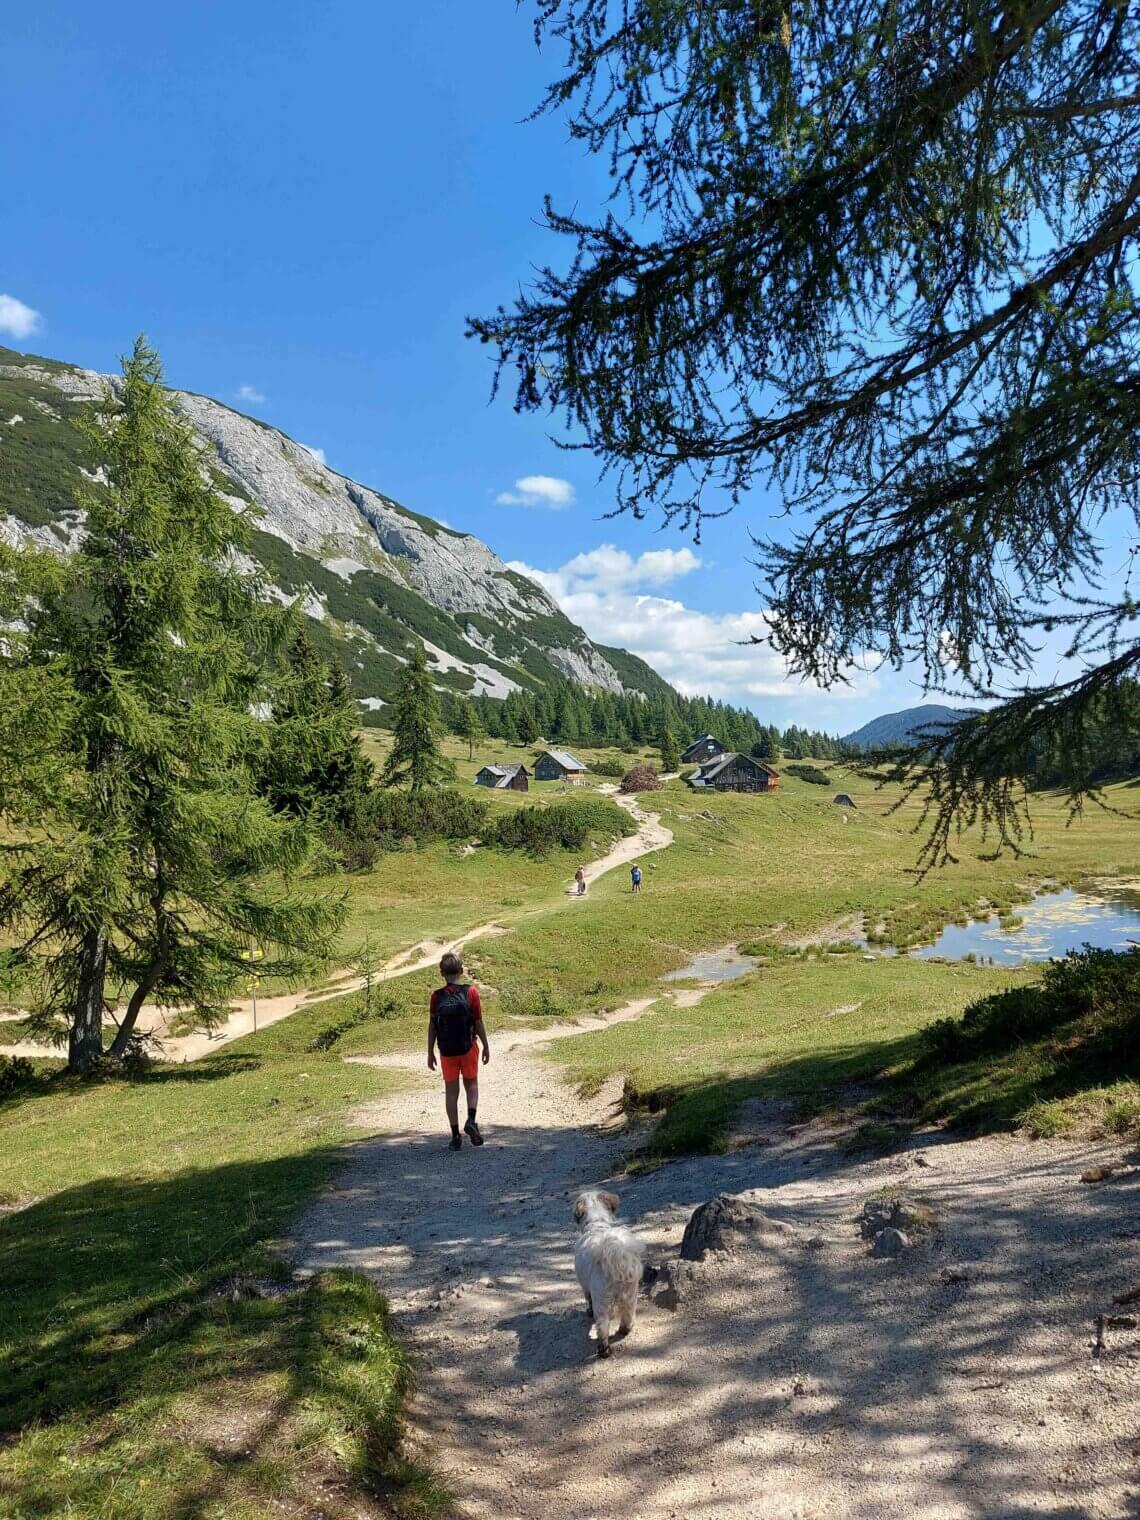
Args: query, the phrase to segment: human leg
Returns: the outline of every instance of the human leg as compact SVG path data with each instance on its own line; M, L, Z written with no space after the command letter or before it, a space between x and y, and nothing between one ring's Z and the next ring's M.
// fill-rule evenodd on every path
M478 1128L476 1120L479 1092L478 1081L480 1046L476 1043L461 1061L460 1068L466 1093L467 1113L464 1129L472 1144L478 1146L483 1145L483 1138Z
M476 1077L468 1077L464 1076L463 1080L466 1097L468 1120L475 1120L479 1094L478 1081Z
M452 1134L452 1148L459 1148L460 1140L458 1113L458 1100L460 1084L459 1076L445 1081L445 1107Z

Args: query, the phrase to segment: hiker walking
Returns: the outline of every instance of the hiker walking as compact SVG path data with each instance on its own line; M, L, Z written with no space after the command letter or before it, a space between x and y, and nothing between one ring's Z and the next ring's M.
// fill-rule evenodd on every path
M577 885L577 895L582 896L586 894L586 880L583 866L579 866L576 871L575 876L575 881Z
M641 889L642 875L639 864L635 863L631 868L631 889L634 894L639 894Z
M430 1003L427 1062L429 1069L435 1070L437 1042L445 1089L445 1107L451 1130L450 1150L461 1150L462 1142L458 1119L459 1086L462 1078L466 1093L467 1115L464 1130L473 1146L481 1146L484 1142L477 1124L479 1048L481 1044L483 1065L489 1064L490 1052L477 986L463 982L463 965L459 955L448 953L442 957L439 968L446 984L432 993Z

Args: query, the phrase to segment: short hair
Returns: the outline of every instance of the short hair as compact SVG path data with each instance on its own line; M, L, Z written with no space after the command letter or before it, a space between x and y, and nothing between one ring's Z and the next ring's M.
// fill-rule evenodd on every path
M445 977L457 976L463 973L463 963L460 957L452 952L448 952L442 957L439 968L441 973Z

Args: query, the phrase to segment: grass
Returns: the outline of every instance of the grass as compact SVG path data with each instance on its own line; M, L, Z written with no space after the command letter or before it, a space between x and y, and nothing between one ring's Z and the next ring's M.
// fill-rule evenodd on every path
M142 1080L82 1084L58 1075L0 1106L0 1196L12 1211L0 1220L0 1430L12 1433L0 1449L0 1511L16 1520L57 1514L113 1520L262 1516L280 1501L291 1515L435 1514L442 1502L429 1477L404 1467L398 1453L399 1412L409 1376L378 1293L360 1278L332 1273L300 1292L234 1303L226 1290L235 1277L281 1278L270 1244L326 1180L350 1131L347 1113L391 1084L392 1075L289 1049L259 1035L190 1067L158 1067Z
M1048 963L1030 982L975 1000L960 1019L941 1018L923 1031L916 1056L897 1083L918 1116L942 1119L963 1127L982 1128L1024 1126L1032 1135L1047 1136L1075 1130L1102 1135L1140 1130L1137 1080L1140 1076L1140 949L1121 953L1088 949Z
M869 962L847 958L810 963L781 959L715 991L693 1008L677 1008L666 998L640 1020L559 1041L550 1051L575 1083L594 1084L613 1071L627 1072L627 1088L636 1104L663 1112L649 1143L650 1154L664 1156L723 1148L737 1108L750 1098L809 1098L817 1104L901 1067L918 1054L917 1031L936 1016L959 1011L980 994L1008 985L1011 975L1027 979L1028 974L928 963L902 958Z
M419 1046L434 973L425 971L377 990L385 1015L362 1019L356 993L315 1005L190 1067L158 1068L144 1080L79 1086L58 1077L0 1105L0 1295L0 1511L22 1520L56 1513L101 1520L239 1520L283 1511L295 1515L437 1514L446 1502L428 1476L402 1466L396 1437L408 1373L374 1290L354 1276L324 1276L305 1289L233 1301L234 1277L279 1278L270 1245L327 1177L351 1128L345 1115L397 1077L342 1057ZM382 955L494 921L512 931L471 943L467 966L483 990L492 1042L504 1028L604 1011L659 989L656 979L700 950L747 942L765 957L761 969L684 1010L663 995L645 1018L550 1047L571 1078L588 1088L625 1071L630 1100L663 1113L651 1146L661 1156L723 1145L739 1103L750 1097L790 1097L818 1110L869 1086L873 1103L855 1143L892 1144L901 1122L978 1114L981 1100L1037 1133L1055 1133L1078 1109L1106 1134L1128 1132L1140 1111L1138 1073L1089 1074L1064 1093L1044 1081L1032 1051L1000 1064L990 1056L945 1064L937 1091L921 1087L922 1030L992 993L1033 985L1037 972L830 953L837 926L857 914L882 939L905 945L952 918L1010 910L1041 880L1140 874L1140 838L1117 817L1093 810L1069 828L1059 799L1039 798L1033 857L989 863L964 851L961 865L916 881L913 806L889 816L890 797L856 783L859 818L844 826L823 790L790 776L775 797L700 797L672 782L650 801L676 835L674 847L644 858L645 890L633 898L624 869L600 879L581 902L564 897L577 856L434 846L382 856L372 871L310 883L349 894L343 960L368 936ZM523 752L495 742L467 752L449 743L463 785L483 762ZM575 793L536 785L527 795L487 793L492 808L510 808ZM388 740L368 734L369 751L380 757Z

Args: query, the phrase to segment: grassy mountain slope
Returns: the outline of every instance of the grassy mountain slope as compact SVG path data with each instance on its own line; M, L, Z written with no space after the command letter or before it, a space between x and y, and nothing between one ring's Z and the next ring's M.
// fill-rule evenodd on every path
M200 395L176 391L178 406L202 440L211 481L241 509L254 508L258 522L252 549L281 600L298 600L312 621L315 643L342 661L368 718L389 701L412 635L422 638L437 687L458 693L504 697L514 690L534 691L566 677L589 689L662 694L671 688L644 663L624 651L597 647L561 611L542 588L510 568L480 541L434 521L335 472L276 428ZM0 533L10 541L31 537L46 547L65 550L82 527L82 497L101 490L76 421L107 380L94 372L0 347Z

